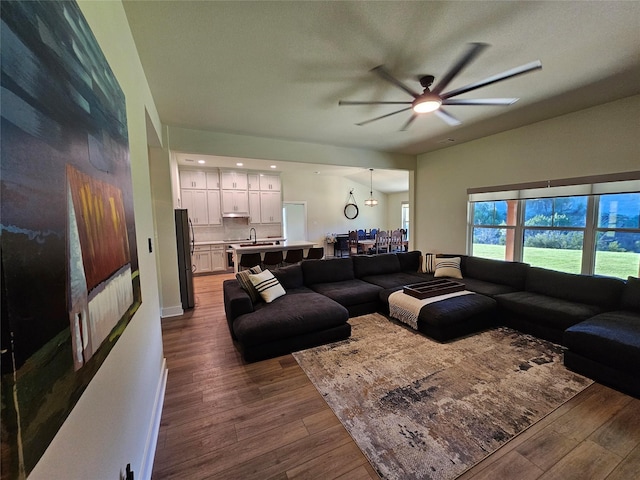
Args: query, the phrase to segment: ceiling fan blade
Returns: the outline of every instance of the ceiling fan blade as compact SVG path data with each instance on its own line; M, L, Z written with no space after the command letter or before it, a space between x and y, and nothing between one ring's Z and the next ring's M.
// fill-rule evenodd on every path
M437 109L433 113L446 123L451 126L457 126L461 124L462 122L441 108Z
M417 98L419 94L391 75L386 69L383 65L379 65L371 70L383 79L391 83L411 95L412 97Z
M432 90L433 93L438 94L443 91L455 76L467 65L472 61L489 45L485 43L471 43L466 53L461 57L458 60L442 78Z
M484 99L447 99L443 100L442 105L492 105L506 106L511 105L519 100L518 98L488 98Z
M388 117L411 109L411 107L409 107L387 114L368 120L364 121L365 122L356 123L356 125L361 126L365 125L372 122Z
M417 118L417 114L415 113L413 113L409 119L407 121L402 127L400 130L401 131L406 131L412 122Z
M366 105L389 104L395 104L400 105L404 104L408 105L413 103L409 101L394 102L396 101L353 101L341 100L337 103L341 106L346 105Z
M449 98L498 82L507 79L523 74L536 70L541 69L542 65L540 61L536 60L527 64L508 70L504 72L487 78L481 81L473 83L468 85L448 92L440 95L443 100Z

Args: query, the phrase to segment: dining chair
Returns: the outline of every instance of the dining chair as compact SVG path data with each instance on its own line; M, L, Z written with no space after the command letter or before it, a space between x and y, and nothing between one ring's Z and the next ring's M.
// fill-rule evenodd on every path
M359 242L358 231L349 231L349 255L352 256L362 253L362 248Z
M286 251L286 255L283 261L283 265L290 265L298 263L303 260L303 249L294 249Z
M392 251L397 252L402 250L403 244L402 231L399 229L397 229L392 231L391 235L390 244L390 251Z
M388 232L384 230L379 230L376 235L375 249L376 253L388 253L390 245L390 238Z
M304 260L318 259L320 259L324 258L324 247L310 247L308 251L307 255Z

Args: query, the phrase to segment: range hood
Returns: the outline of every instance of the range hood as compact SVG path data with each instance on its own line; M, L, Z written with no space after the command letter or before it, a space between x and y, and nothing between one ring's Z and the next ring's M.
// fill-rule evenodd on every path
M250 217L249 213L237 212L239 213L223 213L222 216L224 218L248 218Z

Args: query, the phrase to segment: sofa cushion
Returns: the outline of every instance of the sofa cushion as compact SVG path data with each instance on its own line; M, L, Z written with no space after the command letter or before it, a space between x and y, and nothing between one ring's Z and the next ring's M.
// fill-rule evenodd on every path
M287 291L304 287L304 279L300 263L288 266L279 268L272 270L273 275L279 281L283 288Z
M262 271L264 272L249 275L249 279L265 302L270 303L287 293L285 291L279 282L269 270Z
M464 284L466 290L492 297L497 295L519 291L518 289L508 285L467 277L466 276L459 282Z
M572 274L535 267L529 267L525 286L527 291L574 302L597 306L611 310L618 309L624 285L622 280L609 277L599 277L587 275Z
M525 289L525 282L528 268L528 264L519 262L514 262L491 259L469 256L465 260L463 276L498 284L512 286L512 291Z
M460 265L461 261L461 257L453 257L451 258L440 258L436 259L436 263L435 268L434 277L446 277L453 278L462 279L462 275Z
M603 313L570 327L564 332L563 343L573 352L584 357L632 374L637 375L640 362L640 315L626 311L615 311Z
M629 276L628 278L622 294L621 306L623 310L629 310L633 311L640 312L640 278L633 277Z
M396 255L400 264L400 270L403 272L420 272L422 268L422 256L421 252L416 250L417 251L405 252L400 252L396 253Z
M374 285L359 279L352 279L354 280L339 281L328 283L322 283L308 286L313 290L345 306L349 306L374 302L378 302L379 292L383 290L381 286Z
M251 281L249 277L252 274L256 274L262 272L261 267L259 266L255 266L245 270L241 271L236 274L236 278L241 287L245 290L251 299L254 304L262 299Z
M366 276L397 273L401 271L399 259L396 254L379 254L381 255L366 256L362 255L353 257L353 263L354 273L356 278L361 278Z
M348 319L348 312L344 307L324 296L313 292L282 296L269 304L263 303L257 304L254 313L239 316L233 323L233 331L237 339L241 341L245 346L255 345L323 330L346 323Z
M502 294L495 297L498 302L499 307L525 318L532 319L537 323L553 327L560 330L564 330L569 327L586 319L603 312L603 309L597 306L574 302L567 300L525 291Z
M319 260L304 260L301 264L305 285L309 286L314 284L350 280L354 279L353 262L351 257L346 258L339 258Z
M397 273L382 275L374 275L362 277L361 280L368 282L386 289L401 286L423 282L428 279L423 279L417 276L417 274L405 272L397 272Z

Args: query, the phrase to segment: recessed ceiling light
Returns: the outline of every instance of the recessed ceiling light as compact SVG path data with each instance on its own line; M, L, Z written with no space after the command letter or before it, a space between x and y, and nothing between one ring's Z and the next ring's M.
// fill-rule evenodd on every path
M270 167L271 169L275 169L276 167L276 165L271 165Z
M237 166L243 166L243 163L241 162L236 163Z
M206 163L205 160L198 160L199 165L200 164L204 164Z

